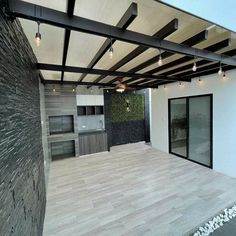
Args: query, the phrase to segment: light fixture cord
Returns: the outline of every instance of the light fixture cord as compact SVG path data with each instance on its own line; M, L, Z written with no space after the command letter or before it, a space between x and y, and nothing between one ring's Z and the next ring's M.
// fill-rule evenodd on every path
M38 34L40 31L40 22L39 21L37 22L38 26Z

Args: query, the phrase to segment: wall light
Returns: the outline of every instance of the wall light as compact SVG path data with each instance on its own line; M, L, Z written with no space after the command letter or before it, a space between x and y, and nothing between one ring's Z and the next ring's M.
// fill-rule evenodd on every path
M226 72L224 72L223 75L222 79L225 80L229 80L229 78L226 74Z

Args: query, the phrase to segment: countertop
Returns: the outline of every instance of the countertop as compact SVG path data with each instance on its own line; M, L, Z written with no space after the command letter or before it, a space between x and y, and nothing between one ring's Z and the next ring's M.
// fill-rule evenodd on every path
M89 134L100 133L104 133L107 131L104 129L93 129L89 130L81 130L79 131L79 135L82 134Z

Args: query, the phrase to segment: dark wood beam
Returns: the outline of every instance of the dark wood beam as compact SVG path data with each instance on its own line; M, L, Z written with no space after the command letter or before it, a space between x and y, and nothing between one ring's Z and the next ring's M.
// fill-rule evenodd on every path
M110 68L108 69L114 71L118 69L132 60L136 57L144 52L149 48L145 46L139 46L136 48ZM163 39L168 36L175 32L178 28L178 19L175 19L171 21L166 25L155 33L153 36L158 38ZM98 82L104 79L106 77L104 76L100 76L94 81L97 82ZM116 78L110 81L112 83L121 78Z
M215 53L211 53L205 50L193 48L166 40L159 39L151 36L136 32L128 30L123 30L118 27L106 24L92 20L81 17L76 16L70 17L65 13L51 9L26 2L15 0L9 0L9 8L8 15L14 17L18 17L30 20L38 21L58 27L100 36L108 38L108 37L125 42L144 46L152 48L162 49L169 52L183 54L193 57L197 55L199 59L200 58L205 59L211 61L222 61L224 64L236 66L236 59L234 58L225 56L223 57L220 55Z
M83 82L77 81L64 81L63 85L72 85L79 86L77 85L91 86L106 87L110 87L114 88L116 86L115 84L107 83L101 83L87 82L81 81ZM61 81L59 80L43 80L42 83L45 84L61 84ZM158 86L153 86L149 87L145 86L129 86L129 88L141 89L148 88L158 88Z
M80 67L64 66L59 65L47 64L38 63L37 65L37 69L44 70L57 71L61 71L75 73L98 74L97 75L113 76L126 77L143 78L160 80L175 81L181 81L190 82L191 80L189 79L173 77L161 76L145 74L133 73L117 71L113 71L97 69L93 69Z
M130 7L129 7L116 26L124 30L130 25L137 16L137 4L135 3L131 3ZM108 38L105 41L94 57L90 63L89 62L88 68L93 68L103 56L109 49L111 44L114 44L116 40ZM79 79L79 81L82 81L86 76L86 74L82 74Z
M65 29L64 40L63 52L62 65L65 66L67 58L69 44L71 32L71 30L67 29ZM67 0L67 13L68 17L72 17L74 12L75 2L75 0ZM64 77L64 73L62 70L61 77L61 81L63 82Z

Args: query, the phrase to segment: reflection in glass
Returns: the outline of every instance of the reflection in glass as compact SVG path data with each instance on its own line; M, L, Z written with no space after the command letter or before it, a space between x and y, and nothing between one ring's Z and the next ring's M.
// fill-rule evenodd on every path
M171 126L171 152L182 156L187 157L187 115L186 104L186 100L185 98L183 99L175 99L170 101L170 110L171 118L170 116Z
M203 96L201 97L197 97L189 98L189 159L193 160L206 165L210 167L210 149L211 143L210 136L211 130L210 126L211 125L210 102L211 104L210 96Z

